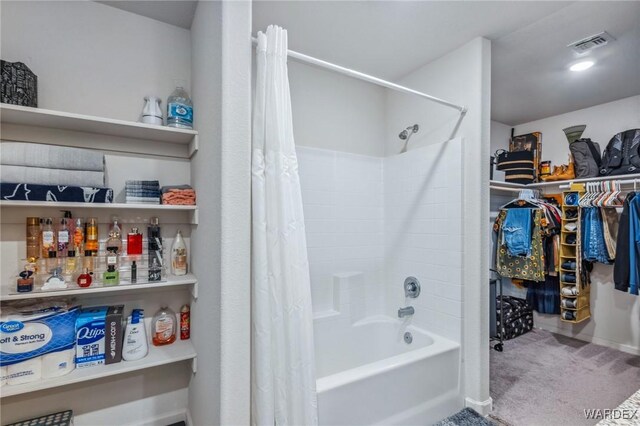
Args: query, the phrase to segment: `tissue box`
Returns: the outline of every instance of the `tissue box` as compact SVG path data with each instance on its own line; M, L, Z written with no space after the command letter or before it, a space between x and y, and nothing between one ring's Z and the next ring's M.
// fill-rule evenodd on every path
M0 321L0 359L1 383L11 385L33 382L43 378L57 377L71 372L75 367L73 358L75 341L75 323L80 308L75 307L67 310L65 306L56 306L30 305L16 309L6 308Z
M37 107L37 77L24 63L18 62L8 62L3 60L0 61L1 73L1 92L0 101L4 103L32 107Z

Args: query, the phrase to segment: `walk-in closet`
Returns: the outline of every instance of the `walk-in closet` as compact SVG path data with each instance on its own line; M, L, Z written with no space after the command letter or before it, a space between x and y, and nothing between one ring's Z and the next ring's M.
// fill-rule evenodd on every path
M640 218L634 200L640 190L640 83L636 72L638 53L637 4L573 4L493 43L491 147L492 159L490 231L492 235L490 319L491 351L490 387L494 408L491 416L507 424L596 424L613 418L601 410L610 408L623 424L635 424L628 407L638 405L640 377L640 306L637 263L640 259L638 226Z

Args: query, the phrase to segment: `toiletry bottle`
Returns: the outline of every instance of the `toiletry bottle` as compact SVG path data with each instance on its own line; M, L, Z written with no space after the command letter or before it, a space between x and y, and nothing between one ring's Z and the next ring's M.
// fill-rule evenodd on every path
M144 98L145 102L141 117L141 122L149 124L158 125L163 125L163 118L162 111L160 105L161 100L159 98L151 96L147 96Z
M61 268L57 267L51 270L52 275L48 278L42 288L42 290L47 290L66 289L67 287L64 279L61 275Z
M118 254L122 253L122 241L121 230L118 223L118 218L114 215L112 224L108 235L108 239L106 243L106 250L111 250L115 249Z
M180 340L186 340L190 338L190 306L186 304L181 307L180 312Z
M73 242L75 251L79 255L84 252L84 238L85 240L84 231L84 224L82 218L75 218L75 224L73 234Z
M89 287L92 283L92 278L90 274L89 275L89 270L88 268L84 268L84 272L78 276L77 281L78 286L82 287L83 288Z
M144 314L142 309L134 309L131 315L127 319L127 324L125 329L124 342L122 352L122 358L126 361L132 361L144 358L148 352L148 346L145 326L144 321Z
M131 283L136 283L137 281L137 265L135 259L133 262L132 260L131 271Z
M46 259L53 250L54 253L57 249L56 240L56 235L55 231L53 227L53 220L50 218L44 218L42 225L41 236L41 242L40 244L42 252L42 257Z
M158 266L162 267L162 261L163 257L162 250L162 244L161 229L159 225L159 219L156 217L152 217L151 222L147 229L148 260L148 264L152 265L154 257L157 260Z
M72 275L76 273L77 269L77 260L75 250L69 250L67 253L67 257L63 259L64 265L64 274L67 275Z
M26 222L26 257L29 258L33 257L38 258L40 257L40 246L39 248L40 240L40 225L38 217L27 217Z
M181 231L178 231L172 246L171 259L172 273L177 276L181 276L186 275L187 271L187 250L186 245L182 236Z
M88 218L85 224L85 251L97 252L99 248L98 237L98 222L97 218Z
M142 234L139 232L137 227L133 227L127 235L127 255L142 255Z
M107 270L104 272L103 277L103 284L106 285L118 285L119 283L119 272L114 265L111 264L107 266Z
M181 87L177 87L167 100L167 126L172 127L190 129L193 127L193 113L192 102L187 92Z
M62 258L66 257L68 251L70 239L70 235L68 227L66 218L61 218L59 224L57 234L57 257Z
M148 269L148 281L151 282L157 282L161 281L162 277L162 269L159 265L156 258L153 258L151 264Z
M152 341L155 346L160 346L173 343L176 339L176 315L172 310L165 306L163 307L154 315L151 326L152 337Z

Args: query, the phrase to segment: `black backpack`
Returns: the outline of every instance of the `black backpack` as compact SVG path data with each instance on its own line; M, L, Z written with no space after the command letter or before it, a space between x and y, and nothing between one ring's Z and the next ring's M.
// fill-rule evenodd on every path
M611 176L640 173L640 129L631 129L617 134L611 139L603 153L602 164L600 171L600 176Z

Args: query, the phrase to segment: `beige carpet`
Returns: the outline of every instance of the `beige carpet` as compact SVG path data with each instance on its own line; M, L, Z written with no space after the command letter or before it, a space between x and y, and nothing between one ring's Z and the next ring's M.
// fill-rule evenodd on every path
M495 406L491 416L502 424L515 426L596 425L601 419L587 419L584 409L614 409L640 388L640 357L537 329L520 337L505 342L503 353L491 350L491 395Z

